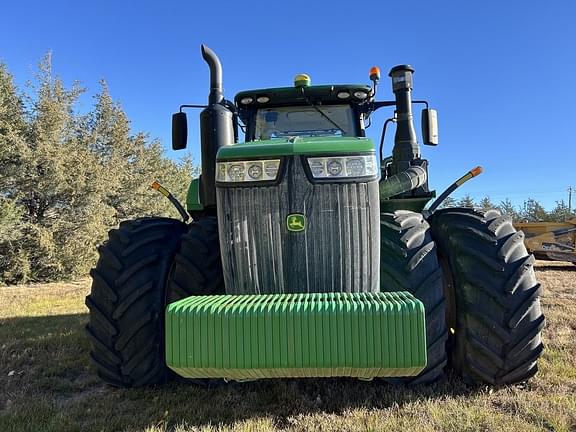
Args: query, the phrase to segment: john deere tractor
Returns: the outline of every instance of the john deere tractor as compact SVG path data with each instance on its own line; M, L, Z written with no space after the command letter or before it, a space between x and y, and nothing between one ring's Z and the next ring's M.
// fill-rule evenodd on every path
M413 68L404 64L390 70L394 100L376 100L380 69L370 70L371 84L312 85L308 75L297 75L293 86L242 91L231 102L223 96L221 63L213 51L202 45L202 54L210 69L210 97L200 116L202 175L190 183L185 210L171 194L155 182L154 187L171 199L182 215L182 220L154 216L124 222L109 232L109 240L99 248L100 258L92 273L92 290L86 301L91 313L87 330L92 346L91 356L99 376L110 385L128 387L161 383L175 375L196 379L245 380L290 377L354 377L367 380L381 376L403 383L427 383L439 380L450 367L468 383L500 385L526 380L535 374L542 348L540 333L544 325L539 299L541 290L533 271L534 256L527 254L522 235L496 210L438 207L454 189L481 171L479 167L468 172L437 198L429 186L429 163L422 157L413 122L413 105L422 105L422 144L438 144L436 112L424 101L412 100ZM199 106L183 104L173 118L173 149L184 149L188 138L185 109ZM391 117L384 123L379 145L365 136L373 112L389 107ZM394 145L391 156L382 157L386 126L395 123ZM246 140L239 143L239 128Z

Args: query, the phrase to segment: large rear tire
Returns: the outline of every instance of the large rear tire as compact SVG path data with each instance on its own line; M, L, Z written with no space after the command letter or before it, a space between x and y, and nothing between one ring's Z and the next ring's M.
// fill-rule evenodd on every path
M166 302L166 280L186 225L178 220L154 217L122 222L118 229L109 231L109 240L99 249L100 257L95 268L90 272L93 279L91 293L85 300L91 314L86 330L92 344L91 357L101 379L109 384L120 387L134 387L165 382L169 376L164 357L164 310Z
M434 382L443 376L443 370L447 363L445 346L447 338L447 330L445 318L445 303L442 278L442 271L437 258L435 245L428 224L421 214L408 211L397 211L393 213L381 213L381 291L409 291L424 304L426 315L427 367L417 376L390 380L394 382L413 384L421 384Z
M449 292L449 306L448 317L452 335L449 342L452 367L470 384L484 384L499 385L515 383L528 379L537 372L537 361L543 350L540 335L544 322L539 299L541 288L536 279L533 269L534 257L526 252L523 233L515 230L510 220L495 210L483 211L465 208L450 208L437 211L429 219L433 235L447 270L446 286Z

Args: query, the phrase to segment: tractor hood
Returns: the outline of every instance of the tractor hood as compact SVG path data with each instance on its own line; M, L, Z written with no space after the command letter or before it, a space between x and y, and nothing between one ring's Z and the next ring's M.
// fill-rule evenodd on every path
M324 155L347 154L370 153L375 152L375 147L373 142L370 138L350 137L291 137L284 139L279 139L248 142L223 146L219 150L217 154L217 160L220 161L286 156L303 155Z

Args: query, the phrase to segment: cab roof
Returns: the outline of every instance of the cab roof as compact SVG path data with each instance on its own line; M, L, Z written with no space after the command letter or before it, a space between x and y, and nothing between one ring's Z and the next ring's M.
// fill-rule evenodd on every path
M238 93L235 97L235 103L238 108L245 109L272 106L279 106L300 105L307 104L306 98L314 103L329 104L362 104L372 100L373 96L371 86L364 84L337 84L333 85L325 85L298 87L288 87L248 90ZM359 98L353 95L356 92L362 92L367 95L365 98ZM258 98L264 98L270 98L265 102L258 102ZM342 98L346 93L350 95L346 98Z

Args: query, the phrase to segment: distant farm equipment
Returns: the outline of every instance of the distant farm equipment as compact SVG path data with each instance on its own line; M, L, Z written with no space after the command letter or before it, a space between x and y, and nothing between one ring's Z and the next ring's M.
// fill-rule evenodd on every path
M538 259L552 261L567 261L576 264L576 217L561 223L549 222L537 222L515 223L516 230L522 230L525 235L525 245L529 252L533 254Z

